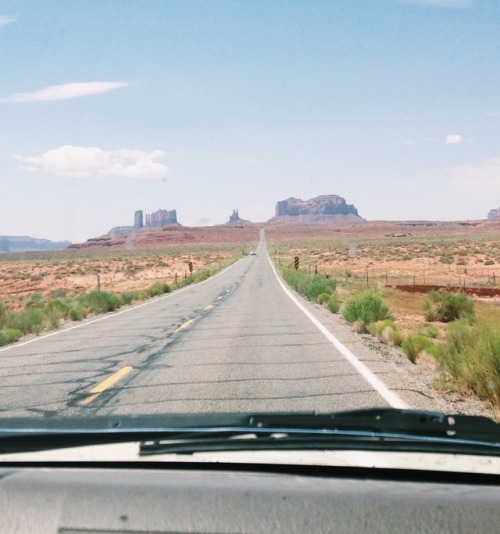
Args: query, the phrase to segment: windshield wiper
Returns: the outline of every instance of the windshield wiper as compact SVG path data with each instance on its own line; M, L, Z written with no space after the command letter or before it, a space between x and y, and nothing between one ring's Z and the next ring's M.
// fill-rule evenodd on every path
M140 454L187 453L220 450L230 451L245 450L286 450L351 449L355 446L364 449L394 448L398 450L486 454L500 454L500 425L488 418L477 416L447 415L437 412L377 408L327 414L257 414L249 417L248 426L241 428L211 429L207 431L200 430L194 435L190 432L184 435L166 436L164 440L156 440L142 443Z
M351 448L373 449L422 450L500 455L500 425L485 417L456 415L446 415L441 413L383 408L374 408L328 414L303 413L277 414L230 414L96 417L91 419L31 419L29 424L24 420L0 420L0 453L38 451L51 449L139 441L141 455L171 453L188 453L214 451L270 449L343 449Z

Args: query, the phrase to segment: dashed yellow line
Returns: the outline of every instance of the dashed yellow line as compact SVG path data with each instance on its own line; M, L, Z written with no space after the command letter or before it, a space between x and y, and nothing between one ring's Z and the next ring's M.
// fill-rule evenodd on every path
M214 305L211 304L209 305L204 308L204 311L208 311L214 308Z
M193 319L190 319L188 320L177 328L174 332L175 333L177 333L189 327L194 321Z
M80 402L80 405L85 406L89 405L92 402L102 393L110 388L115 384L134 369L130 366L126 366L113 374L106 379L99 383L90 390L90 396L89 396Z

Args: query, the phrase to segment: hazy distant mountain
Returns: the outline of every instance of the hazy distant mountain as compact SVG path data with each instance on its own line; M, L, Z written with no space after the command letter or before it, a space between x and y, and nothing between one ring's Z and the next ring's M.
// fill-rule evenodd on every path
M34 238L27 236L0 236L0 253L19 252L42 251L59 250L67 248L71 244L69 241L55 242L46 239Z
M500 208L496 209L492 209L488 214L488 219L500 219Z

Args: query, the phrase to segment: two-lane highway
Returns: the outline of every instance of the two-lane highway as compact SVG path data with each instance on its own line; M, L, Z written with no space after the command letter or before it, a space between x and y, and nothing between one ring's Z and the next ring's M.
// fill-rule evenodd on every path
M5 416L180 413L290 411L333 411L372 406L397 405L398 399L365 370L354 363L333 344L289 297L279 282L261 240L256 256L245 257L225 271L200 284L190 286L161 298L20 344L0 350L0 408Z

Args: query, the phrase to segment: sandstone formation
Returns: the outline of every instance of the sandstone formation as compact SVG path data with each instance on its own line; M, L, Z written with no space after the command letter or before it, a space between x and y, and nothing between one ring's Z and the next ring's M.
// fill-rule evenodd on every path
M178 225L176 210L170 210L159 209L159 210L150 214L145 214L145 221L144 226L148 228L160 228L164 226L171 225Z
M124 226L114 227L107 233L111 235L132 233L143 228L160 228L171 225L178 225L176 209L168 211L170 210L159 209L159 210L150 214L146 214L145 217L142 210L137 210L134 214L134 226Z
M226 224L237 225L245 224L250 223L250 221L242 219L239 216L238 210L237 209L233 209L233 213L230 215L229 220Z
M305 201L291 197L292 198L277 202L274 220L295 220L302 222L346 221L347 220L360 221L364 220L358 214L357 209L352 205L347 204L344 198L337 195L322 195Z
M496 209L492 209L488 214L488 216L487 218L491 220L495 220L500 219L500 208Z

